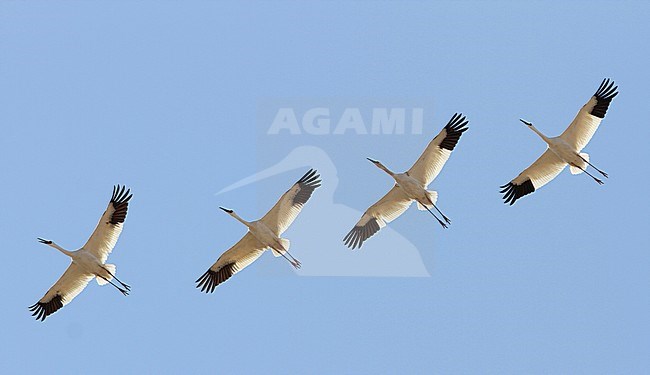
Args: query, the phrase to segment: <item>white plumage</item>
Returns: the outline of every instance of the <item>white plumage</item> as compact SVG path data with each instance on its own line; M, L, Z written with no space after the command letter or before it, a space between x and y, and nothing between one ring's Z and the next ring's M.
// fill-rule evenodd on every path
M321 182L320 177L315 170L311 169L298 180L260 220L249 222L245 221L232 210L220 208L247 226L249 230L243 238L220 256L218 260L197 280L197 288L204 292L209 293L213 292L217 286L258 259L266 249L271 249L275 256L283 256L296 268L300 268L300 263L288 252L290 244L288 240L280 237L293 222L301 211L304 205L310 198L314 190L320 186Z
M466 126L468 122L463 115L456 113L448 123L430 143L412 167L405 173L394 173L376 160L368 159L395 179L395 185L384 197L368 208L352 229L343 239L344 243L351 249L360 248L365 240L371 237L389 222L395 219L405 212L413 201L418 202L418 208L429 211L445 229L450 221L436 206L437 195L436 191L428 191L427 187L438 175L447 161L463 133L468 129ZM429 208L434 207L442 217L445 222L441 221Z
M51 241L38 238L40 242L57 249L71 258L72 262L68 268L59 279L38 302L29 308L35 318L41 321L70 302L85 288L89 281L96 278L99 285L109 283L114 286L126 296L131 288L115 277L115 265L105 263L108 256L114 247L122 230L123 223L126 217L128 207L128 203L132 196L129 191L118 185L113 188L113 194L106 210L102 216L96 228L85 245L77 251L68 251ZM121 284L122 288L112 283L113 278Z
M536 129L532 123L520 120L525 124L545 141L548 147L544 154L509 183L501 186L505 203L512 205L520 198L537 190L555 178L567 165L571 167L571 174L577 174L584 172L591 177L598 183L602 185L603 181L595 177L586 170L588 165L592 167L606 178L607 174L590 163L588 154L581 152L591 139L605 115L612 100L618 93L613 81L605 78L596 92L580 110L574 119L560 136L549 138Z

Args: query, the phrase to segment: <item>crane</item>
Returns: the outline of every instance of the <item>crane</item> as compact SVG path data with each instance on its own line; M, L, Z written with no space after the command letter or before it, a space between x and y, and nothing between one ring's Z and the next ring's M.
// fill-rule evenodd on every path
M316 188L322 185L320 176L315 169L311 169L294 184L262 218L256 221L249 222L241 218L231 209L220 207L225 212L248 227L248 232L233 246L222 254L214 264L200 277L196 280L197 286L202 292L213 293L216 287L258 259L264 251L270 248L275 257L282 256L296 268L300 268L302 264L289 253L290 241L280 237L294 221Z
M393 173L379 161L368 158L369 161L388 174L395 180L395 184L391 190L378 201L367 209L361 218L343 239L345 245L352 249L360 248L364 241L371 237L389 222L397 218L410 206L412 202L416 201L420 210L427 210L444 229L452 222L435 205L438 196L437 192L427 190L427 186L436 178L449 158L461 136L468 129L466 117L459 113L455 113L447 124L429 144L422 154L409 170L404 173ZM431 211L431 206L442 216L444 222Z
M41 299L29 308L33 315L38 320L44 321L46 317L57 311L72 301L87 285L95 277L98 284L103 285L110 283L126 296L130 290L130 286L120 281L116 276L116 265L106 263L107 258L115 246L122 229L127 214L128 204L132 196L129 189L125 191L125 186L115 185L113 189L113 193L107 208L101 217L96 228L84 246L75 251L68 251L52 241L38 238L39 242L54 248L71 258L72 262L63 274ZM113 278L120 283L121 287L112 282Z
M583 172L594 180L598 184L602 185L603 181L588 172L586 167L590 166L607 179L607 174L593 165L590 161L589 154L581 152L591 139L605 115L611 102L618 94L618 86L614 86L614 81L605 78L595 93L579 111L574 119L560 136L549 138L542 133L530 122L520 119L520 121L526 125L542 139L547 145L546 151L533 163L507 184L501 186L501 191L505 204L513 205L518 199L535 191L551 181L568 165L571 173L575 175Z

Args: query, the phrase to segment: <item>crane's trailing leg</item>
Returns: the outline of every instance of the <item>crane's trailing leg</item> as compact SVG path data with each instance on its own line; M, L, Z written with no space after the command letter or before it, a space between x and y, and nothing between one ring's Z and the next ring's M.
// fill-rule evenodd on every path
M440 213L447 224L451 224L451 220L442 213L435 204L432 203L433 207Z
M596 167L587 160L581 155L579 155L583 161L585 161L588 165L592 167L606 178L608 178L608 174L601 170Z
M119 280L112 272L105 267L101 267L105 270L116 280L128 291L132 290L130 289L132 288L128 285Z
M604 183L603 181L595 177L587 171L584 169L578 166L581 170L593 179L594 179L594 181L601 185L605 184Z
M426 209L439 223L444 229L448 228L447 224L446 224L437 217L428 207L420 202L421 205L426 208ZM444 215L443 216L444 218Z
M300 262L291 255L288 251L284 250L282 251L276 251L279 253L291 264L294 268L299 269L301 268L301 262ZM289 255L289 257L286 256Z
M115 284L111 281L107 279L102 276L99 276L103 279L112 285L120 291L123 295L127 296L129 293L129 291L121 288Z
M286 254L290 257L292 261L290 261L293 266L297 269L300 269L301 267L301 262L300 262L295 258L287 251L286 250Z

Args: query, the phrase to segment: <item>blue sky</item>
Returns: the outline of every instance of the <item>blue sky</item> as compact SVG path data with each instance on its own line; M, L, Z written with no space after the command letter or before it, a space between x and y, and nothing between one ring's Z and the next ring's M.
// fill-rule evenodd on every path
M197 372L286 373L648 373L650 364L645 348L650 347L650 259L647 236L647 141L650 131L644 120L649 84L647 41L650 36L650 5L644 2L226 2L4 2L0 3L0 68L2 209L0 213L0 286L3 297L1 369L8 373L58 370L63 373ZM413 208L389 226L416 246L431 277L299 277L285 261L267 255L208 296L197 291L193 283L218 256L244 234L245 228L216 208L221 204L236 209L244 218L257 219L308 167L299 166L240 189L214 195L224 187L277 163L299 144L324 146L336 164L338 183L332 202L361 212L392 185L365 157L372 156L399 170L406 169L455 111L466 113L471 126L432 188L440 193L440 206L454 223L444 232L428 215ZM621 89L586 152L610 177L604 186L566 171L547 186L511 207L503 205L498 190L545 150L540 140L517 120L525 117L550 136L561 132L606 76L614 79ZM67 258L35 241L40 235L73 250L86 242L117 183L129 185L134 193L125 228L110 261L118 265L118 277L134 287L130 297L92 283L72 303L42 323L34 321L25 308L37 301L68 266ZM422 135L380 136L273 138L266 137L261 118L271 103L337 103L335 107L403 103L426 107ZM307 266L311 249L297 227L287 231L293 254ZM329 250L347 256L342 244ZM394 263L400 263L400 248L394 248ZM381 244L383 231L370 241Z

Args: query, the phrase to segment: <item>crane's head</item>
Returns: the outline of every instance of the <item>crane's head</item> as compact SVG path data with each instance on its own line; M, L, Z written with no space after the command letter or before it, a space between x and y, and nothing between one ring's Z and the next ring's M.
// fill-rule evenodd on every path
M530 127L531 126L532 126L534 125L530 122L526 121L522 119L520 119L521 122Z
M228 209L223 207L218 207L222 210L229 214L232 214L234 211L232 209Z
M51 245L53 242L49 240L45 240L45 239L39 237L39 238L36 239L41 243L48 245Z

